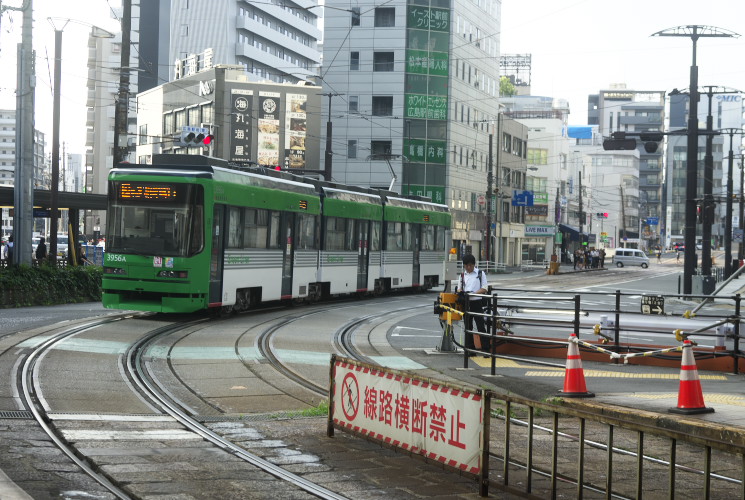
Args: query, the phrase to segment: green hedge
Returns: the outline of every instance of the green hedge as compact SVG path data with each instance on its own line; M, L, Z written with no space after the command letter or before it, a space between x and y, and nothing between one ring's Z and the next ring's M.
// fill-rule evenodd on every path
M101 288L102 268L98 266L87 266L58 268L46 265L35 267L22 266L5 268L0 271L0 307L6 308L39 305L47 305L96 301L101 301Z

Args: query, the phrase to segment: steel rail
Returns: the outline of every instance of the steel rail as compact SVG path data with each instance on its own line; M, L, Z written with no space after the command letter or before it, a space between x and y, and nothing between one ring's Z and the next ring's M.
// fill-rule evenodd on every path
M70 328L52 336L34 347L19 366L21 387L25 403L42 429L60 450L89 476L119 499L128 500L133 497L117 486L103 473L96 470L54 429L46 412L38 396L42 392L38 384L38 368L37 364L42 355L59 343L75 335L98 327L105 324L132 317L131 313L100 319Z
M280 479L296 486L306 492L320 498L334 500L347 500L345 497L288 471L254 454L250 453L207 428L189 415L176 403L163 393L149 375L145 367L143 358L148 348L156 339L182 329L185 325L183 323L162 328L150 333L131 346L126 355L126 367L128 372L141 391L156 405L191 431L229 453Z

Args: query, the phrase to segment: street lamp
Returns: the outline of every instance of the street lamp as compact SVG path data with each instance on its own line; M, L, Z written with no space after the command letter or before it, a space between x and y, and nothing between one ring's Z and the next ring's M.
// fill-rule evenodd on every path
M652 36L690 37L693 43L692 60L690 71L690 95L688 125L686 184L685 239L683 294L688 295L692 293L692 278L696 268L695 255L696 206L695 200L697 191L698 126L698 69L696 61L696 48L698 39L702 37L740 37L737 33L710 26L692 25L685 25L667 29L653 34Z

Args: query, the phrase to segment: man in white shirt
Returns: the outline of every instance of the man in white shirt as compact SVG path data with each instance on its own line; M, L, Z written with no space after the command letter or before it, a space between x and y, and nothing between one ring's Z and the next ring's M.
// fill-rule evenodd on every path
M483 294L487 293L488 285L486 275L475 267L476 262L475 257L471 254L465 254L463 258L464 271L459 278L456 290L468 293ZM489 346L488 338L477 335L466 334L465 343L465 349L477 349L485 351L489 351ZM481 316L473 316L469 314L465 318L465 326L467 331L473 331L473 324L475 320L477 332L486 333L486 329L485 318ZM484 311L486 304L486 299L479 297L469 297L468 312L480 314Z

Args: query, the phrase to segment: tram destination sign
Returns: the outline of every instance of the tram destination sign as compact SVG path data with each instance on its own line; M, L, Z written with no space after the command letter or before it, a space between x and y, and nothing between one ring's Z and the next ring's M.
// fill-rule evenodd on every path
M664 315L664 297L660 295L642 295L641 300L641 312L644 314L651 314Z

